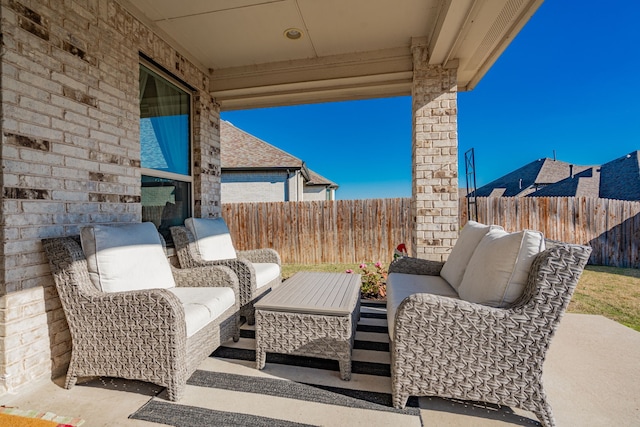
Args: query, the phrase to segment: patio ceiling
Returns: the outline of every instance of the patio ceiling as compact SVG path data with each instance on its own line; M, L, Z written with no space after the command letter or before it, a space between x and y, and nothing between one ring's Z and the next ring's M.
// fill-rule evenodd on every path
M412 68L411 44L427 44L430 64L458 68L458 91L470 90L476 85L544 0L180 0L119 0L137 17L150 25L170 42L188 53L187 57L210 74L210 91L225 110L404 95L411 94ZM286 38L285 31L292 28L300 30L302 36L294 40Z

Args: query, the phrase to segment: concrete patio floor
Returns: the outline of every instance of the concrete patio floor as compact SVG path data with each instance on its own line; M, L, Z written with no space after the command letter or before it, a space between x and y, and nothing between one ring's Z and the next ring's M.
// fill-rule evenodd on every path
M640 333L600 316L567 314L562 321L548 353L544 368L544 383L558 426L640 426ZM54 412L59 415L78 416L86 420L83 426L150 426L161 425L127 418L160 391L160 387L136 381L95 379L79 384L69 391L62 388L63 378L52 381L43 381L20 390L18 394L0 396L0 405ZM425 426L477 426L536 425L534 414L516 409L485 406L434 398L424 397L420 399L422 420ZM345 420L335 419L328 412L325 426L344 426Z

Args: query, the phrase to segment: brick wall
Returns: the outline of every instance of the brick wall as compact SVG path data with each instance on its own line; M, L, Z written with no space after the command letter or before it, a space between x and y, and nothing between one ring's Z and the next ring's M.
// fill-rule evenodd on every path
M445 68L428 64L427 46L419 41L412 46L414 59L414 70L412 94L413 110L413 131L412 154L413 158L412 187L413 200L412 213L415 222L412 233L414 256L437 261L445 261L458 236L458 187L457 148L457 91L456 68Z
M112 0L1 0L2 61L1 65L2 107L2 184L0 270L0 392L23 384L40 377L64 372L70 356L70 337L40 242L41 238L78 233L79 225L90 223L121 223L141 221L138 76L140 52L195 89L194 151L194 216L216 216L220 213L219 107L207 92L208 76Z

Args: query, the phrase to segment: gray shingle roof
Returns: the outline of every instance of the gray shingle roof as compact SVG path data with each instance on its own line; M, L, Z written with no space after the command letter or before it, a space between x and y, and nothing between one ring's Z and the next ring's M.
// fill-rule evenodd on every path
M640 151L637 150L626 155L608 162L601 166L580 166L545 158L530 163L477 189L478 197L502 196L509 197L515 196L542 197L596 197L623 200L640 201Z
M258 169L281 168L301 169L305 166L303 161L268 143L236 127L227 121L221 120L220 125L221 151L221 165L223 169Z
M592 167L577 173L574 173L573 177L569 176L555 183L546 185L533 192L526 195L528 197L573 197L577 196L592 197L598 197L599 181L600 176L599 171L599 167Z
M273 169L290 169L294 170L301 169L304 176L307 180L304 185L318 185L337 189L339 186L335 183L307 168L304 161L236 127L228 121L220 120L221 162L222 169L254 169L258 170Z
M485 185L480 187L475 191L475 195L479 197L485 197L496 196L500 189L504 189L500 196L510 197L519 195L522 192L523 188L527 188L533 184L542 166L542 162L539 160L530 163L495 180Z
M500 195L504 197L524 196L534 191L538 187L557 182L565 178L569 177L572 169L574 174L579 173L589 168L588 166L575 166L563 161L559 161L548 158L543 158L532 162L501 177L477 189L477 197L486 197Z
M316 185L327 186L335 188L339 188L337 184L327 179L313 171L309 169L309 180L304 184L307 185Z
M603 198L640 201L640 151L637 150L633 152L604 164L601 168L600 197Z

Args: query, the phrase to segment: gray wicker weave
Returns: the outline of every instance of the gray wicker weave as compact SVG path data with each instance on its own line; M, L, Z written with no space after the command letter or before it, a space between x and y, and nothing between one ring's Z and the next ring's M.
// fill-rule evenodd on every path
M530 270L527 287L523 296L508 309L500 309L429 294L414 294L402 301L396 313L394 339L391 345L391 363L393 406L403 409L409 396L435 396L485 402L516 407L533 412L545 427L555 426L551 408L542 385L542 370L547 350L561 318L567 307L591 251L590 247L567 244L558 244L548 241L546 250L537 256ZM412 274L430 272L437 275L442 264L402 257L390 264L389 273L396 272Z
M359 274L299 272L289 279L280 287L256 304L256 369L264 369L266 361L266 353L270 352L338 360L342 380L351 380L351 356L355 338L356 328L360 315L360 287L361 279Z
M71 359L66 378L65 388L69 389L75 384L78 377L95 376L106 376L146 381L167 387L169 399L173 401L179 400L188 379L200 363L210 355L220 344L230 339L239 339L238 297L235 305L191 337L187 338L183 306L175 295L165 289L156 289L124 292L106 293L99 291L90 280L85 257L77 238L63 237L42 240L71 334L72 344ZM239 288L236 276L227 268L208 267L195 269L172 269L177 286L228 286L233 288L237 297Z
M256 285L256 273L252 263L273 263L281 265L280 255L274 250L269 248L244 251L237 251L237 259L230 259L214 261L204 261L200 254L193 234L185 226L175 226L170 229L181 268L190 268L209 265L222 265L231 268L238 277L240 285L240 315L246 318L248 324L253 325L255 321L255 312L253 304L274 287L280 284L282 280L280 276L258 289Z

